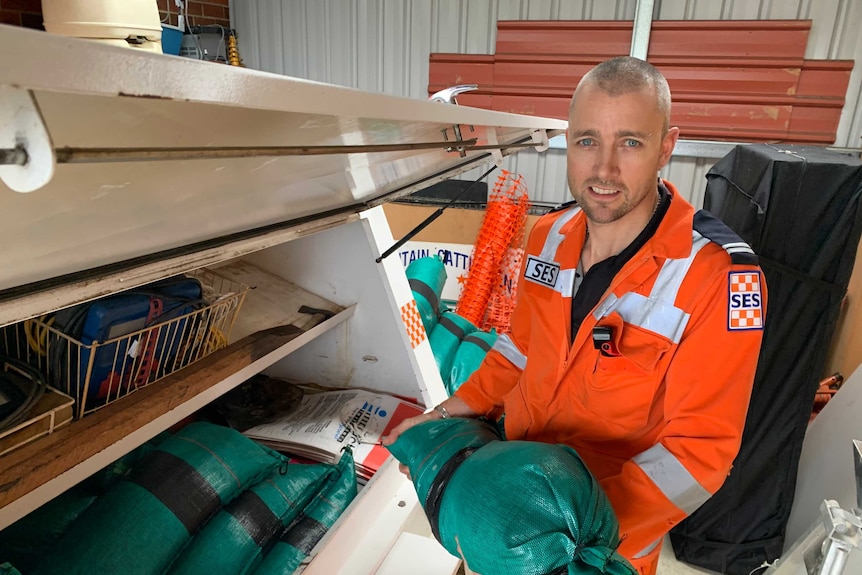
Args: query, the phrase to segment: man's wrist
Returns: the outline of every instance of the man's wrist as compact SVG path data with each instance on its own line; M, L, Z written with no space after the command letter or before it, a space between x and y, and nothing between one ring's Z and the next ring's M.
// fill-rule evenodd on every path
M450 415L448 411L442 404L437 404L439 405L434 406L433 410L437 412L441 417L442 419L446 419L450 417Z

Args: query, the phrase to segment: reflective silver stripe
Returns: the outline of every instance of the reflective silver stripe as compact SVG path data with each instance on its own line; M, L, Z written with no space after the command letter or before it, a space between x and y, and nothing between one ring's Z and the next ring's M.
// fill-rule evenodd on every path
M745 242L732 242L721 245L722 247L730 255L738 253L754 254L754 252L750 245Z
M660 443L634 457L633 462L639 466L668 499L687 514L691 514L710 498L710 494L693 476L672 453L671 453Z
M617 312L627 324L635 325L641 328L663 336L676 344L679 342L690 318L689 314L665 301L651 297L646 297L640 294L629 292L618 298L612 293L594 310L594 317L598 320L613 312Z
M653 551L658 546L662 539L657 539L645 548L633 556L634 559L638 559L644 557Z
M668 259L664 264L657 278L650 295L650 299L659 299L668 302L672 305L675 301L680 287L690 267L699 251L706 245L710 243L710 241L694 230L692 249L688 257L680 259Z
M598 320L612 312L618 312L625 322L663 336L675 343L679 343L691 315L674 305L681 285L696 256L703 247L710 241L695 231L693 235L693 243L691 253L686 258L666 260L659 273L649 297L630 292L618 298L611 292L596 308L593 315Z
M517 347L508 335L509 334L501 334L494 343L492 349L500 353L516 367L522 371L524 370L526 366L527 358Z
M543 261L549 262L556 261L556 253L559 246L566 237L558 231L577 214L582 210L577 206L573 206L565 211L562 215L558 217L552 225L541 251L538 257Z
M560 293L564 297L572 298L572 296L575 277L575 269L569 268L571 269L561 269L558 274L554 290Z

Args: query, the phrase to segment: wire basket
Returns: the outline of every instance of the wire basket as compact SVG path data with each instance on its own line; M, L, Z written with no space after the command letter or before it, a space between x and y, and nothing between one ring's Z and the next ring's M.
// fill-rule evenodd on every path
M29 363L45 375L49 384L74 398L76 403L75 415L77 419L159 380L189 365L226 346L233 326L249 287L207 269L201 269L186 275L200 282L200 299L176 305L169 315L160 308L155 316L170 318L150 324L149 318L140 318L112 327L104 341L89 341L85 338L77 339L56 328L59 312L6 327L0 336L0 351ZM164 307L158 298L150 298L150 309Z

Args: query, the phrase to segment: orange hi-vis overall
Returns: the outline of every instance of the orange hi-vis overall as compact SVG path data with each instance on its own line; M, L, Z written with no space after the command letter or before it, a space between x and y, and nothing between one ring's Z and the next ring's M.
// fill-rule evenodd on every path
M539 219L528 240L517 305L511 318L511 333L500 336L480 368L454 394L477 413L495 417L504 412L507 438L567 444L577 451L604 488L618 516L622 541L619 550L645 575L655 572L662 538L676 524L703 504L723 483L738 452L760 348L766 303L765 281L751 248L708 212L698 212L666 181L672 202L653 237L623 266L595 308L586 317L572 340L571 307L575 273L585 238L586 217L577 205L553 212ZM612 338L602 351L594 340L594 328Z

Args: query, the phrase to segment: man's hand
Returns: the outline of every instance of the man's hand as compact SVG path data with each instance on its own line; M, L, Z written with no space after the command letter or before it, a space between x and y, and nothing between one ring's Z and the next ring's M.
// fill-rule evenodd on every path
M381 440L382 445L387 446L395 442L402 433L408 429L423 422L438 420L443 418L442 413L436 409L432 409L427 412L418 416L406 419L398 425L385 437ZM451 417L476 417L479 415L471 409L459 398L452 396L440 404ZM399 470L411 479L408 468L404 464L399 464Z

